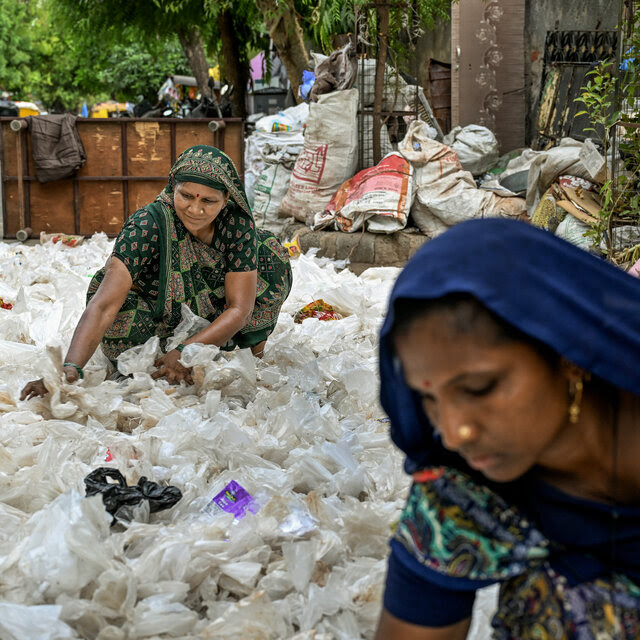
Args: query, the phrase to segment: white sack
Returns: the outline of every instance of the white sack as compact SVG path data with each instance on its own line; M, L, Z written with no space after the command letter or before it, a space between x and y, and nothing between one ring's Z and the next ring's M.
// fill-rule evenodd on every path
M464 127L458 126L451 130L444 138L444 143L449 146L457 153L462 168L470 172L474 175L482 175L497 163L499 155L499 146L495 135L487 128L480 125L471 124Z
M299 133L294 136L283 136L282 144L268 142L260 149L263 160L263 167L258 177L254 188L255 192L253 210L255 220L258 227L267 229L276 234L280 233L286 223L286 219L278 216L279 207L288 189L293 167L303 147L304 141L303 134Z
M379 233L393 233L402 229L406 226L414 195L413 184L413 166L401 154L394 152L385 156L377 166L362 170L340 187L323 213L314 217L314 228L321 228L333 220L340 231L355 232L366 223L368 231Z
M585 235L587 231L591 228L590 225L581 221L569 214L562 220L555 231L555 235L560 237L586 251L592 251L592 241L590 237Z
M399 145L399 151L415 168L415 198L411 213L412 218L421 231L431 237L438 235L453 225L468 219L482 217L483 210L490 194L477 189L472 174L462 169L456 153L449 147L430 138L428 134L427 124L421 121L413 121L404 139Z
M280 206L280 215L292 216L303 222L314 213L323 211L328 204L338 187L355 173L358 160L358 146L357 123L358 93L355 88L321 95L316 103L311 104L305 135L304 148L297 160L292 174L288 191Z
M580 152L584 145L580 142L570 138L561 139L560 145L538 155L530 165L528 179L526 201L527 213L531 217L544 194L559 175L571 175L591 180L589 173L579 158Z
M256 131L245 139L245 174L244 185L248 200L251 207L255 207L255 196L256 184L262 171L268 161L277 162L293 158L294 163L302 148L305 141L301 130L267 133Z
M485 190L478 189L471 173L462 169L456 153L449 147L430 138L427 124L421 121L413 121L410 126L404 139L399 145L399 151L415 168L415 198L411 213L414 222L422 232L431 237L435 237L454 225L469 219L487 217L517 216L524 212L524 198L502 198Z

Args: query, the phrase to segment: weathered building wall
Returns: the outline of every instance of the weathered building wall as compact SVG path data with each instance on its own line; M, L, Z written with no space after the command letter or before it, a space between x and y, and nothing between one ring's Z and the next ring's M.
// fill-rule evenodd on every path
M451 63L451 25L450 21L438 20L434 28L426 31L418 40L416 44L415 57L417 64L417 72L418 81L425 90L429 82L427 60L432 59L447 63Z
M526 108L526 139L529 144L535 136L535 126L543 67L545 37L548 30L577 30L581 31L596 30L611 30L616 28L618 17L618 0L526 0L524 25L524 51L512 53L515 57L521 54L524 58L524 84ZM417 76L423 87L428 86L427 67L426 62L428 58L451 62L451 24L443 21L436 26L434 30L427 31L419 40L416 47Z
M534 136L543 67L545 38L547 31L554 30L568 31L611 30L616 28L618 17L618 2L614 0L527 0L525 11L525 82L527 110L527 120L526 124L527 140L531 141Z

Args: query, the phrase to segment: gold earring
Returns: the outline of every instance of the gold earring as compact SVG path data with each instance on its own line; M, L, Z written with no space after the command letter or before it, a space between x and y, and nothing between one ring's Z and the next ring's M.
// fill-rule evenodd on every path
M469 439L470 438L472 434L472 430L471 426L467 425L462 425L458 427L458 436L461 440L465 441Z
M569 412L569 420L572 424L576 424L579 420L581 410L581 406L583 394L583 380L579 379L574 384L572 389L570 389L570 396L572 397L572 401L569 407L568 414Z

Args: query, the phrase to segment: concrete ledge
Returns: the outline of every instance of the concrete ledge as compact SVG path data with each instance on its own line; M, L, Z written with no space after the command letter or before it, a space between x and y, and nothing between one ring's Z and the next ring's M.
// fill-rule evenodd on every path
M356 273L360 273L369 267L378 266L386 266L403 267L407 261L429 238L413 228L390 234L377 234L359 231L352 233L347 233L335 231L313 231L303 223L291 223L285 227L280 235L284 238L291 239L297 235L302 248L305 252L312 248L319 248L318 256L341 260L346 259L350 260L349 268Z

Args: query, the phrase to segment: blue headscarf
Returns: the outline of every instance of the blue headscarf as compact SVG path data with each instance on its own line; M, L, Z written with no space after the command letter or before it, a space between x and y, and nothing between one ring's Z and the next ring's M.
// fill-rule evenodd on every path
M462 223L424 245L409 262L394 285L380 339L381 403L391 420L391 436L396 445L407 454L407 472L430 463L443 464L442 456L450 456L437 441L417 395L405 383L402 371L396 360L390 335L395 319L395 304L399 299L420 300L433 299L457 292L471 294L503 319L526 334L546 344L573 363L618 387L640 395L640 281L598 258L542 230L522 222L503 219L485 219Z

